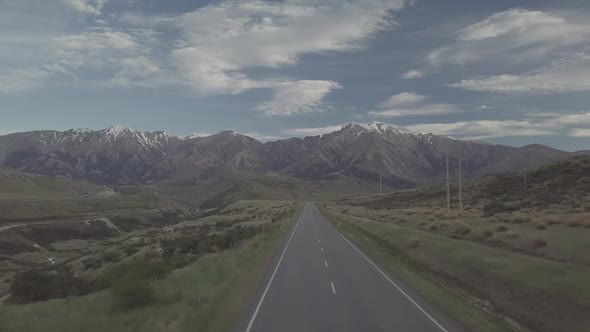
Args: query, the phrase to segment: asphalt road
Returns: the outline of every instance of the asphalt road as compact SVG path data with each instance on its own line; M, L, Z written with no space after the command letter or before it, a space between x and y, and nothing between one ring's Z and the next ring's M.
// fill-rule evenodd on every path
M385 274L345 238L327 221L322 217L314 205L307 203L300 218L264 284L245 328L246 332L267 332L360 331L413 331L424 332L465 331L459 325L428 303L415 291L406 286L393 276Z

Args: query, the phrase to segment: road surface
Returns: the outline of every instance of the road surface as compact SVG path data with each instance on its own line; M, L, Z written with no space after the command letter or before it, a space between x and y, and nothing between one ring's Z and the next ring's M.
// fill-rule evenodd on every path
M245 332L306 332L323 331L351 332L394 331L441 332L464 331L459 325L434 308L415 291L407 287L391 276L385 274L344 237L326 220L322 216L313 204L307 203L297 223L258 296L245 327Z

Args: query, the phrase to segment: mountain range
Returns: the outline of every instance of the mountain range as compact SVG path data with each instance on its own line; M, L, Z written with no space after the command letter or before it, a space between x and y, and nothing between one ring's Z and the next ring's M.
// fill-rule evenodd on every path
M0 136L0 165L25 172L85 179L102 184L145 184L149 183L188 184L204 180L246 173L280 175L311 180L318 179L324 180L353 177L377 182L381 173L384 184L394 187L405 188L443 177L446 173L446 155L450 158L452 167L456 170L459 159L467 177L529 168L562 159L575 154L540 145L513 147L476 141L464 141L434 134L406 133L383 123L360 124L350 123L339 130L325 135L286 139L264 143L234 131L225 131L206 137L178 137L162 131L148 132L117 126L101 130L75 129L64 131L31 131Z

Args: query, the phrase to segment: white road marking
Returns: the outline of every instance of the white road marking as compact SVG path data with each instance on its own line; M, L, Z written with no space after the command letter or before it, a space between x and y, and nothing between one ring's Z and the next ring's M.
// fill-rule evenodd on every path
M318 243L321 243L320 240L321 239L318 239Z
M53 265L57 262L55 262L55 257L51 257L47 259L49 260L47 261L49 261L51 265Z
M270 287L284 256L298 227L300 222L304 215L303 211L300 217L283 251L267 285L261 297L253 314L245 331L246 332L250 332L251 329L259 311L262 304Z
M328 266L327 262L325 259L324 261L326 269Z
M413 304L430 320L438 327L444 332L449 332L439 323L429 314L415 301L400 287L394 282L365 255L351 242L341 234L339 235L348 243L364 258L382 275L404 296Z
M322 246L321 248L321 252L324 252L324 250Z
M331 287L334 294L336 294L336 292L335 287L333 282L331 282Z

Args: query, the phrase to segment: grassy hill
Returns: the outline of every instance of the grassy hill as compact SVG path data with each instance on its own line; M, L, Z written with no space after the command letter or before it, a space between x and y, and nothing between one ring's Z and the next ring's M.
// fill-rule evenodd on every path
M464 188L464 211L458 211L458 189L455 182L452 187L452 210L446 210L446 187L438 186L400 192L385 195L341 200L333 204L327 203L324 209L330 220L354 241L396 273L400 274L438 304L450 309L451 313L474 330L483 331L583 331L587 325L587 312L590 308L590 253L590 156L580 156L539 168L526 171L526 187L523 172L489 176L466 184Z

